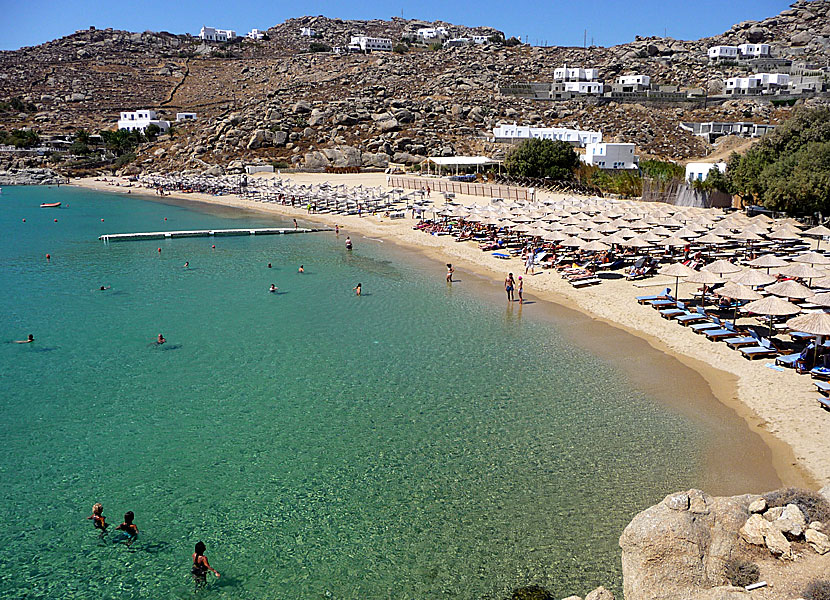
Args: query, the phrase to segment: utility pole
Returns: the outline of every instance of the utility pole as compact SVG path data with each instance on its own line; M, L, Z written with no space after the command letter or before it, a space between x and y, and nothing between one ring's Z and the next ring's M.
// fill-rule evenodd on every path
M587 45L587 29L584 30L583 49L586 49Z

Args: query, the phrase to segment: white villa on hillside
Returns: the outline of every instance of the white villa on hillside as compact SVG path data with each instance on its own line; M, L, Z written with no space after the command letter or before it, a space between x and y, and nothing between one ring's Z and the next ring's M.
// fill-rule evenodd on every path
M584 131L566 128L519 126L515 123L512 124L500 124L492 130L494 141L512 142L518 140L523 140L532 138L565 141L577 146L585 146L592 143L598 143L602 141L602 132Z
M300 29L300 35L304 37L313 37L316 35L316 31L314 29L306 27L304 27Z
M774 92L779 89L789 87L790 79L788 74L780 73L760 73L744 77L733 77L725 80L725 93L728 95L753 95Z
M462 37L458 38L452 38L447 40L443 42L443 47L446 48L461 47L469 45L473 43L471 38Z
M179 122L191 121L197 119L197 113L193 112L182 112L176 114L176 121Z
M639 85L645 87L650 85L650 77L647 75L642 75L634 74L632 75L623 75L618 77L617 83L621 85Z
M352 51L367 52L382 51L391 52L393 48L392 40L388 38L377 38L365 36L351 36L351 40L347 50Z
M738 45L739 54L743 57L750 58L755 58L770 57L770 45L766 44L749 44L747 43Z
M554 83L552 87L552 91L559 92L565 92L577 94L602 94L604 90L604 84L598 80L599 73L598 69L594 68L585 69L579 68L570 68L566 66L554 69Z
M718 45L708 48L708 56L710 60L736 59L738 56L739 50L737 46Z
M226 30L203 26L198 37L205 41L211 41L224 42L235 39L237 36L235 30Z
M687 182L698 181L705 181L708 177L709 173L714 166L722 173L725 173L727 166L727 162L720 162L716 163L708 162L693 162L686 165L685 177Z
M153 110L147 109L143 109L132 112L121 112L118 127L119 130L135 131L145 131L148 126L152 124L157 125L162 132L168 131L170 126L169 121L157 119L157 113Z
M586 153L580 157L586 164L597 166L602 169L638 169L639 157L634 154L635 144L631 143L588 143L586 146Z
M580 68L568 68L566 64L564 67L554 69L554 81L574 82L587 81L597 81L599 73L597 68L584 69Z
M416 36L418 40L427 43L438 41L443 41L449 37L449 31L444 27L439 27L437 28L421 28L416 31Z
M255 28L248 32L245 37L249 39L258 40L262 40L265 36L265 32Z

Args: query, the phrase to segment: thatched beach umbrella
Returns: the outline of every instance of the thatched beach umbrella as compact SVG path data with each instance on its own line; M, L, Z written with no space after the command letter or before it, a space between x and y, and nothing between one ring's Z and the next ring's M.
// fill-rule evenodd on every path
M704 266L702 270L721 275L738 272L742 269L738 266L726 260L719 260Z
M729 299L740 301L750 301L759 300L764 297L757 292L743 285L732 282L729 282L713 293ZM738 318L737 317L738 304L736 303L734 308L733 317L733 326Z
M825 292L814 295L810 298L810 302L816 305L830 308L830 293Z
M752 287L766 285L773 283L778 280L774 276L752 269L739 274L732 278L732 282L739 284Z
M787 321L785 325L794 331L812 334L817 336L815 347L815 352L817 356L818 347L822 344L824 336L830 335L830 313L822 312L813 312L797 316Z
M758 268L766 268L768 274L770 269L771 268L782 267L791 264L786 260L771 254L767 254L752 260L748 263L751 267Z
M753 301L746 305L745 309L749 312L760 315L764 315L769 317L769 330L768 335L771 335L772 325L772 316L778 316L795 315L802 311L800 307L782 298L775 296L770 296L765 298Z
M794 280L786 280L767 286L765 290L774 295L786 298L806 299L816 294L806 286L803 285Z
M587 243L580 249L584 251L597 252L609 251L611 247L602 242L597 240L594 240Z
M704 286L702 291L701 300L701 306L705 305L705 299L707 287L720 283L723 281L722 277L709 271L702 270L700 271L696 271L692 276L688 277L686 281L690 283L698 283Z
M778 269L778 272L788 277L792 277L802 279L808 279L808 286L810 280L817 278L822 278L828 275L828 272L817 269L803 263L794 263Z
M680 262L677 262L664 267L658 272L662 275L667 276L672 276L676 278L675 298L678 298L679 278L686 277L696 274L694 270Z
M817 238L817 244L816 249L819 249L822 237L830 236L830 229L822 225L819 225L803 232L802 236L803 235Z
M830 259L822 253L814 252L807 252L800 254L792 259L793 262L804 263L810 264L811 266L820 265L825 265L830 264Z

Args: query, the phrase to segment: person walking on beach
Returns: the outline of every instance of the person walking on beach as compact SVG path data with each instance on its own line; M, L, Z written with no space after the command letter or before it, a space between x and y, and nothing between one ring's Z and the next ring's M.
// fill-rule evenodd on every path
M447 263L447 273L446 278L447 282L452 283L453 279L452 278L454 271L454 269L450 263Z
M208 571L212 572L219 579L220 573L211 567L204 553L206 549L206 545L200 540L195 546L195 550L192 556L192 565L191 572L194 578L195 584L197 590L206 585L206 576Z
M514 293L515 281L512 272L508 274L508 275L504 283L508 301L514 301Z
M523 304L523 281L522 276L518 276L518 282L517 291L520 305L521 304Z
M362 288L362 284L360 283L359 282L355 288L353 288L353 291L355 291L356 296L361 296Z
M535 250L531 248L530 252L528 254L525 265L525 275L527 275L529 269L532 276L534 274L534 270Z

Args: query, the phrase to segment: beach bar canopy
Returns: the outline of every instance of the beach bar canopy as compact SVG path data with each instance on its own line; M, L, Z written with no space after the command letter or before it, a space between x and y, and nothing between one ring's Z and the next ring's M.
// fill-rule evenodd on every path
M432 174L434 169L435 174L442 175L445 170L458 174L460 168L466 168L475 167L478 173L480 168L495 165L501 166L501 161L484 156L468 156L438 157L436 156L428 158L421 163L423 168L425 164L428 174Z

